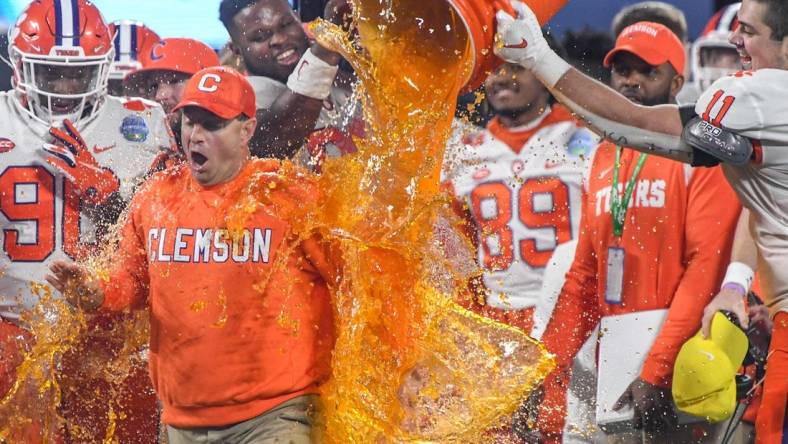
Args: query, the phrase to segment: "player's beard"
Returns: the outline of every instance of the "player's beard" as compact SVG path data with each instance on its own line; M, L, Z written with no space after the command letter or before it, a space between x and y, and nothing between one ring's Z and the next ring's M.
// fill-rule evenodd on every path
M666 90L663 94L651 97L645 97L639 93L637 88L625 88L618 88L618 92L634 103L636 103L645 106L651 106L667 104L672 102L670 90Z
M645 106L653 106L667 104L672 103L672 100L670 91L665 91L665 93L661 95L649 98L644 98L642 104Z

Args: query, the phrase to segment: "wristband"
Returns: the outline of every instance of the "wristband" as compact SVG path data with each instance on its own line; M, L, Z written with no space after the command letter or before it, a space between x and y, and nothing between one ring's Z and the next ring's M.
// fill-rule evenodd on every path
M743 289L743 294L747 294L751 288L754 278L754 271L746 264L739 262L731 262L728 266L722 287L723 288L730 284L735 284L739 286Z
M287 87L292 91L298 94L319 100L324 100L329 97L338 68L338 66L333 66L314 55L309 48L304 54L289 77L287 83Z
M534 66L533 71L536 76L540 78L546 87L553 89L558 82L570 69L571 65L564 60L552 50L548 50L539 60Z

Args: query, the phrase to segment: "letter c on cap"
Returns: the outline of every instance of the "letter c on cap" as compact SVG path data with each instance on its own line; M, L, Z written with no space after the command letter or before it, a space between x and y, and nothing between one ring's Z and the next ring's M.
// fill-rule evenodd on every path
M212 93L218 90L218 85L221 81L221 77L219 75L211 73L205 73L202 77L198 85L198 90L205 92Z
M160 41L153 45L150 52L150 56L151 60L156 61L161 59L165 56L162 54L163 50L162 48L166 45L166 41Z

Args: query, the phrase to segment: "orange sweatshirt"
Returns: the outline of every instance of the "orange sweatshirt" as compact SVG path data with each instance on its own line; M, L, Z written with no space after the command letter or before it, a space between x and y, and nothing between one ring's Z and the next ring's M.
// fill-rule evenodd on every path
M146 305L150 311L150 374L163 407L163 422L182 428L226 426L252 418L291 398L316 391L317 385L328 376L330 354L333 344L333 323L327 284L338 274L329 264L330 250L315 236L305 241L296 241L291 228L297 204L306 207L319 195L310 179L271 160L251 160L234 180L210 188L200 186L183 165L156 175L134 196L122 234L119 252L108 281L103 284L105 309L117 310ZM267 204L245 205L245 216L227 232L227 211L248 194L250 184L267 193Z
M719 168L692 168L678 162L652 156L648 157L638 177L626 216L623 234L619 244L615 242L610 205L612 174L615 157L615 145L604 143L597 149L586 186L583 202L580 231L576 254L543 339L549 350L557 354L559 365L567 366L601 317L655 309L669 309L668 317L646 359L641 377L648 382L663 387L670 385L674 360L682 344L699 329L703 309L717 290L729 260L733 234L741 206ZM608 248L616 244L625 250L622 301L616 304L605 300ZM621 195L633 172L639 153L629 149L623 149L618 183Z

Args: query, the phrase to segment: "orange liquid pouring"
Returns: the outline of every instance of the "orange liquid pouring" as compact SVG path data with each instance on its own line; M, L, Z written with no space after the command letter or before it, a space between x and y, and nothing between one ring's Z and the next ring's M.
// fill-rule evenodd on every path
M320 437L328 443L411 442L483 442L487 429L508 417L532 387L548 373L553 364L542 347L521 332L474 315L453 302L468 295L467 280L477 274L472 247L459 231L462 221L449 210L447 197L440 193L440 171L446 140L450 137L456 97L473 67L470 40L459 16L446 2L415 0L355 0L353 9L359 37L352 43L337 29L323 23L315 27L318 39L342 52L355 68L361 80L367 135L356 142L359 152L352 157L327 161L320 185L328 197L314 219L341 243L346 261L343 287L334 295L338 336L332 362L332 378L323 388L324 432Z

